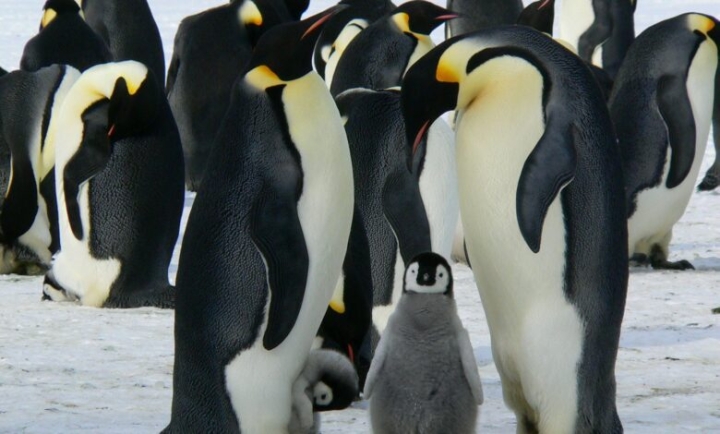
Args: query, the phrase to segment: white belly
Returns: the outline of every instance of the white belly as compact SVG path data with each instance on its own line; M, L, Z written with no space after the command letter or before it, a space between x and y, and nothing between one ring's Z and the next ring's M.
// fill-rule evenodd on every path
M696 131L695 156L690 171L681 184L672 189L665 187L671 158L671 150L669 145L661 183L657 186L643 191L636 196L636 211L628 221L629 245L629 253L648 253L654 243L669 243L669 234L673 226L683 215L694 190L707 144L713 107L714 77L718 58L715 44L707 39L698 49L688 72L687 89L695 121Z
M583 33L591 26L594 21L594 13L592 5L592 0L565 0L562 2L559 26L559 33L558 37L572 44L577 52L579 40Z
M292 400L291 387L302 369L339 277L347 246L353 209L353 186L352 169L348 144L338 111L323 82L317 74L312 73L299 80L305 82L289 84L283 95L292 137L300 153L304 174L302 195L298 203L298 212L309 255L309 270L303 303L294 327L283 343L269 352L262 347L262 339L258 339L253 347L239 354L225 368L228 393L244 434L263 434L286 433L290 421ZM318 116L323 119L318 124Z
M469 256L490 329L494 360L501 374L505 396L521 396L538 415L552 421L549 432L573 432L576 408L576 371L582 348L583 325L573 306L566 301L563 290L565 265L566 235L559 195L550 207L544 222L540 252L533 254L520 233L516 213L516 191L524 163L543 132L540 76L536 73L521 74L507 85L501 82L487 89L463 112L457 127L457 157L461 212ZM507 399L510 406L516 408L524 406L522 400Z
M419 184L430 228L432 250L449 260L450 256L454 234L457 224L459 212L454 137L453 132L443 119L439 118L430 128L428 134L428 145L425 163Z
M82 240L76 239L70 226L66 208L63 184L60 179L62 175L62 170L56 172L56 181L58 200L59 228L61 237L61 249L55 257L51 270L53 278L65 289L70 297L79 299L83 305L101 307L108 298L112 284L117 278L120 272L121 264L119 260L113 258L107 259L98 259L91 256L90 251L90 244L89 183L83 184L79 190L79 203L84 235Z

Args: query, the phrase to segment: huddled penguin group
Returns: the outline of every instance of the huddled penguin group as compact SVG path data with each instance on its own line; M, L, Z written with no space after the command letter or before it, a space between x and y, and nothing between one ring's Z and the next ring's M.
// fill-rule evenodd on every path
M46 0L38 33L26 43L18 70L0 75L0 273L44 275L38 298L111 308L175 308L173 390L167 433L307 434L320 432L320 412L344 409L360 398L369 400L369 422L374 433L475 433L484 396L471 340L457 313L451 256L471 265L489 327L493 359L500 375L503 399L516 416L518 434L623 433L616 405L615 366L631 265L687 271L692 263L668 259L673 227L682 216L696 185L711 125L720 150L720 23L715 17L691 12L657 23L634 38L634 0L574 0L533 2L449 0L446 8L427 1L346 0L307 18L308 0L235 0L185 18L179 25L167 74L159 31L146 0ZM175 286L167 273L180 229L185 190L197 191L182 241ZM698 188L710 191L720 183L720 156ZM445 23L447 39L436 47L429 34ZM556 16L560 38L551 36Z

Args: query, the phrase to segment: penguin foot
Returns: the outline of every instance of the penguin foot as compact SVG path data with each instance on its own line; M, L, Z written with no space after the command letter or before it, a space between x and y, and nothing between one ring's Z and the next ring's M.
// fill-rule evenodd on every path
M650 265L650 260L647 254L640 253L634 253L629 259L629 265L632 267L646 267Z
M674 262L663 260L657 259L659 260L651 260L652 269L684 270L690 269L694 270L695 268L690 262L686 260L682 260Z
M701 183L697 186L698 191L710 191L715 189L720 183L720 178L719 174L707 172Z
M43 284L43 294L41 300L60 301L75 301L79 299L73 294L69 293L60 285L56 282L49 272L45 277Z

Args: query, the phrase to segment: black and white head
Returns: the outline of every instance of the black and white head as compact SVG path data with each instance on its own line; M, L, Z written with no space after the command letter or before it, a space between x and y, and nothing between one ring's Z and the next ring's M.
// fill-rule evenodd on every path
M427 251L416 256L411 260L406 269L404 282L403 293L409 292L423 294L443 294L453 297L453 280L451 268L449 264L441 255Z
M338 410L348 407L358 395L358 376L352 364L348 358L338 352L330 350L315 350L310 353L308 363L317 365L319 377L315 383L311 385L313 408L314 412Z
M67 14L76 14L84 19L84 16L80 7L75 0L48 0L43 7L43 14L40 26L40 31L49 25L58 15Z
M402 32L416 37L429 36L431 32L447 21L458 17L459 16L451 11L424 0L413 0L402 4L393 11L391 17L393 21Z

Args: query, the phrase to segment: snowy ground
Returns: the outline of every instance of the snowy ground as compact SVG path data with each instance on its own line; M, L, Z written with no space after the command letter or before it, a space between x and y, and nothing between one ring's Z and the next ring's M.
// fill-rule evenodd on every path
M40 302L41 279L3 275L0 282L0 432L57 433L73 432L114 433L149 433L158 431L169 421L173 362L172 312L154 309L108 310L80 307L72 304ZM720 315L712 315L710 309L720 305L720 193L694 194L687 212L675 229L671 260L686 258L695 264L697 271L663 272L632 269L620 351L616 368L618 409L627 433L720 433ZM488 330L470 269L455 265L456 291L461 318L470 332L480 370L486 399L478 425L479 433L514 433L514 417L502 402L499 379L490 352ZM44 0L0 0L0 65L9 70L17 68L24 42L36 32ZM639 31L656 21L687 11L705 12L720 17L720 0L640 0L636 20ZM166 58L171 55L173 35L182 17L223 1L193 1L149 0L165 42ZM323 432L349 434L370 432L364 404L324 417ZM329 0L312 0L311 12L329 5ZM715 156L710 143L705 162L706 167ZM186 215L193 197L187 196ZM177 255L170 275L176 271Z

